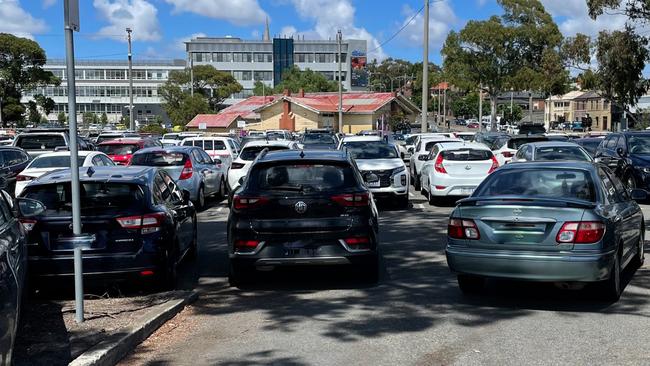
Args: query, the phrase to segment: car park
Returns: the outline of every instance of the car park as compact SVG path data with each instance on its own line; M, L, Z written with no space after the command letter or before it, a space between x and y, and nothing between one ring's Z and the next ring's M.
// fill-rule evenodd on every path
M189 192L190 198L198 210L205 208L207 197L214 196L222 197L226 195L226 176L227 168L220 159L213 159L201 148L191 146L176 146L164 148L160 147L148 148L137 151L132 157L131 165L156 167L166 171L180 188Z
M442 142L434 144L421 169L421 182L420 186L423 194L428 198L430 204L435 204L437 199L442 196L470 196L476 188L485 178L499 167L498 163L491 150L482 144L461 142Z
M155 281L160 287L173 288L175 284L177 264L187 255L195 255L197 248L197 225L195 209L189 199L189 193L181 189L167 172L153 167L90 167L80 169L80 193L84 235L84 278ZM79 240L72 235L71 188L71 175L69 169L50 173L39 178L26 187L20 197L40 201L44 207L44 213L20 220L27 235L29 269L30 277L38 282L48 279L56 281L72 277L74 271L72 251Z
M521 145L512 160L512 162L541 161L549 161L570 160L590 162L594 160L585 149L575 143L569 142L545 141L547 142L532 142Z
M440 142L450 142L454 141L459 142L463 141L461 139L449 138L442 136L429 136L431 137L422 138L417 144L414 152L410 157L408 169L411 183L418 192L421 188L420 186L421 180L420 172L425 161L434 145Z
M180 144L182 146L193 146L201 148L212 158L221 160L224 165L229 168L232 162L238 155L241 148L238 142L229 137L211 137L205 136L203 137L192 137L184 139Z
M1 185L0 189L2 189L13 194L17 183L18 175L28 166L31 157L21 148L8 146L0 146L0 175Z
M340 149L348 152L354 160L363 177L366 178L373 175L379 178L378 180L366 182L375 199L388 199L402 209L408 208L409 200L409 179L405 163L401 158L395 145L389 144L379 137L375 136L364 136L360 137L345 137L340 144Z
M650 189L650 132L642 131L631 131L622 133L613 133L607 136L598 147L596 153L595 160L608 166L614 173L630 190L638 187L646 190Z
M15 195L17 198L29 183L43 175L56 170L70 168L70 151L64 151L45 154L41 155L30 162L20 173L16 178ZM96 151L78 151L78 167L101 166L114 166L115 164L106 154Z
M459 286L464 293L480 292L486 279L490 277L536 281L597 284L600 288L598 294L608 301L617 301L622 292L621 273L628 264L641 265L644 260L644 237L645 229L642 211L633 199L647 199L646 191L635 189L629 193L615 175L603 165L584 162L555 162L511 164L500 168L483 181L471 197L460 201L450 216L448 226L447 261L451 270L457 274Z
M349 154L343 151L323 151L286 150L282 151L264 152L253 163L248 177L239 191L234 195L228 222L229 281L232 286L240 286L251 280L251 274L257 271L287 266L351 266L356 270L355 275L376 283L378 276L378 253L377 249L378 213L373 198ZM378 177L370 176L370 182L377 181Z

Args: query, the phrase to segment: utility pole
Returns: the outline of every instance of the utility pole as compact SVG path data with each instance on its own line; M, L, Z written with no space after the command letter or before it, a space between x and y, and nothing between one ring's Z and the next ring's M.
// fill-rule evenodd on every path
M437 124L440 124L441 122L441 97L440 82L437 87L438 94L437 99Z
M483 103L482 84L482 82L479 87L479 115L478 119L479 121L479 128L482 132L483 130L482 115Z
M343 112L342 105L343 101L342 94L342 58L341 60L342 54L342 34L341 30L338 30L336 40L337 38L338 50L338 100L339 98L338 105L338 132L341 133L343 132Z
M190 88L191 96L195 95L194 94L194 82L193 63L193 55L190 51Z
M428 111L428 96L429 92L428 79L428 71L429 29L429 0L424 0L424 26L423 33L424 31L423 40L424 51L423 54L423 68L422 101L422 111L421 128L421 132L427 132L428 122L428 117L427 119Z
M529 117L532 125L533 121L533 103L532 92L529 92Z
M443 91L443 124L445 127L447 123L446 118L446 112L447 114L446 105L446 86L445 89Z
M131 36L132 28L126 28L127 35L128 39L128 65L129 71L128 69L129 75L129 116L130 130L135 131L134 111L133 100L133 83L132 60L132 47Z
M75 318L77 323L82 323L84 320L84 300L82 254L82 246L80 245L82 229L80 210L80 190L77 137L76 100L74 53L74 31L79 31L79 11L78 0L64 0L64 15L65 23L64 27L66 48L66 64L68 95L70 155L71 182L72 226L74 241L73 261L74 273L75 295Z

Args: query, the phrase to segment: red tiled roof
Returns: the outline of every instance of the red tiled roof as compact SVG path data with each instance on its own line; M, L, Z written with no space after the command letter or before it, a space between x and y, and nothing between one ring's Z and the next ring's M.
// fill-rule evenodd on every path
M343 110L346 112L356 112L361 113L374 111L393 100L394 96L393 93L343 93ZM305 94L305 97L294 96L286 97L292 102L312 109L319 112L338 112L338 95L335 93L314 93L312 94Z
M207 128L228 128L236 119L240 117L244 119L254 119L259 118L259 114L255 113L254 110L265 104L271 103L279 97L275 96L268 96L264 97L260 96L254 96L224 109L216 114L199 114L192 119L186 126L198 128L200 123L205 123Z

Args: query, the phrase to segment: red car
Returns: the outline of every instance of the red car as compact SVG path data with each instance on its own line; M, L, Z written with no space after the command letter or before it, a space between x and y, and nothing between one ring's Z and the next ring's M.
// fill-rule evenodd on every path
M473 123L470 123L466 126L470 129L478 129L480 127L479 123L475 122L471 122Z
M138 150L150 147L161 147L162 145L157 141L152 139L134 138L120 138L103 142L98 145L98 150L106 154L118 165L129 165L133 154Z

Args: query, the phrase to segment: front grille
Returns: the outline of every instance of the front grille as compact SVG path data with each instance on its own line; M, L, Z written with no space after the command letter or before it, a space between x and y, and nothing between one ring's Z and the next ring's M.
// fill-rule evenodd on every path
M393 172L392 168L387 170L377 170L369 171L365 172L365 176L373 173L377 175L379 177L380 183L380 187L382 188L391 186L392 181L391 180L392 172Z

